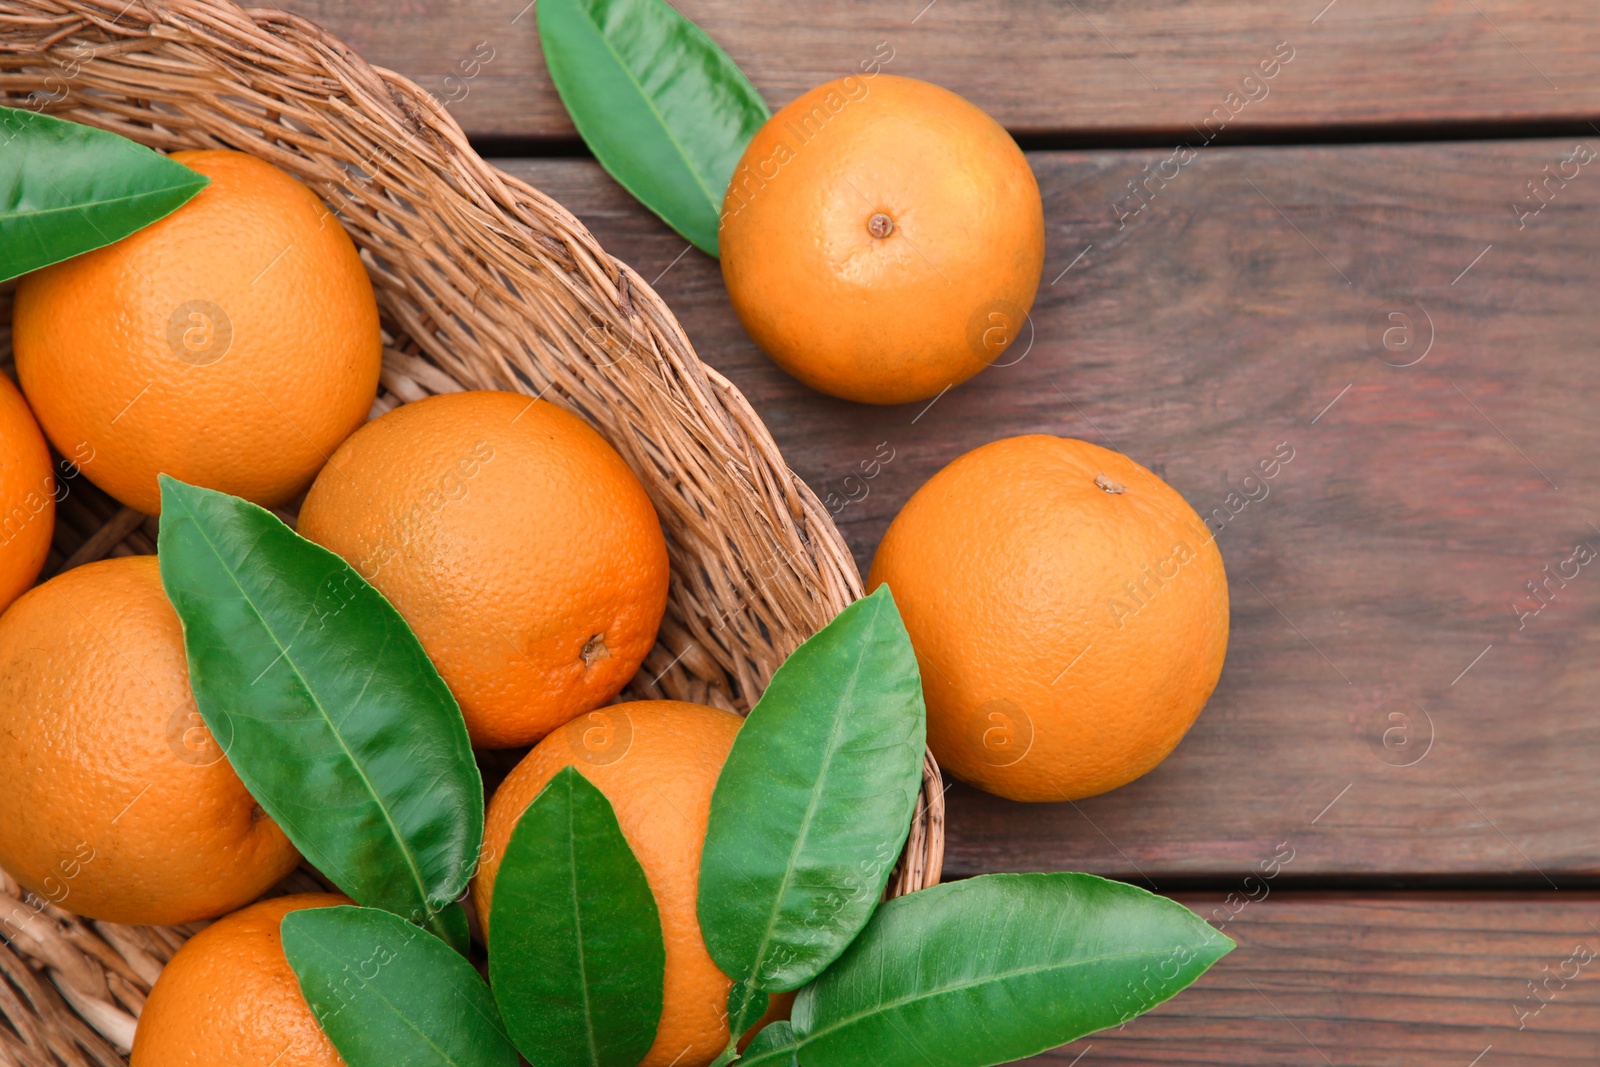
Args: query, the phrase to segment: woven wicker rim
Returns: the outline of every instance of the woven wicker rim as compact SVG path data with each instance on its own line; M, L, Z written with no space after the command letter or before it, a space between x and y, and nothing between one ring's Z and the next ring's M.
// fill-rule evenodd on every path
M583 415L619 450L645 484L667 530L674 577L661 638L625 697L685 699L745 711L789 652L861 593L860 574L825 508L789 469L754 411L730 381L700 362L671 311L635 272L606 253L577 219L545 195L482 161L439 101L401 76L369 65L321 27L278 9L244 9L220 0L0 0L0 102L108 128L161 150L226 147L251 152L298 176L336 210L371 273L386 327L382 388L374 413L433 394L472 388L510 389L547 398ZM131 927L79 918L29 895L0 871L0 1018L0 1064L124 1067L138 1013L162 965L198 927ZM154 551L155 522L83 484L62 501L47 576L95 558ZM890 881L891 896L937 884L943 856L943 787L931 755L906 849ZM10 286L0 288L0 361L10 366ZM321 889L312 871L300 870L275 892Z

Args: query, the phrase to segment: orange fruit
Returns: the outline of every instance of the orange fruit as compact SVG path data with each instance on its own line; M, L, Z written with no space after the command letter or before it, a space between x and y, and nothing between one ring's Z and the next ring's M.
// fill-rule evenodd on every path
M305 1000L282 946L280 927L284 915L296 910L350 904L342 895L313 893L272 898L241 910L205 928L184 944L162 971L140 1016L131 1056L131 1067L343 1067L344 1063Z
M480 391L441 395L402 406L367 425L342 445L313 486L299 515L299 533L339 554L382 592L406 618L460 704L474 745L492 748L529 744L576 715L609 701L625 686L653 645L666 603L669 575L665 541L657 516L641 484L616 451L580 418L552 404L509 392Z
M314 193L288 174L254 156L226 150L177 152L171 157L212 179L210 185L171 215L113 244L26 275L15 296L14 347L19 379L47 436L65 455L93 454L82 466L90 479L129 507L152 514L159 512L158 473L276 507L302 493L335 447L365 420L376 394L381 357L378 315L371 284L352 241Z
M56 490L49 450L23 397L9 377L0 372L0 611L33 584L48 554L54 527Z
M823 393L868 403L895 404L931 397L988 367L1025 330L1043 264L1044 224L1039 187L1023 153L1004 129L972 103L938 86L900 76L849 76L817 86L779 111L756 133L735 170L724 203L719 232L721 267L731 302L750 336L787 372Z
M1057 801L1089 797L1127 783L1152 769L1177 745L1212 693L1222 668L1229 627L1228 588L1220 555L1206 526L1176 491L1124 455L1078 440L1032 434L1003 440L973 450L942 469L915 493L889 527L872 563L867 586L890 585L922 667L930 747L943 768L983 789L1014 800Z
M80 915L122 923L173 924L212 918L257 898L297 865L298 853L275 823L261 811L204 727L190 690L181 625L163 590L155 556L103 560L75 568L24 594L0 619L0 782L0 865L34 893Z
M472 885L475 911L487 923L499 861L520 815L557 772L572 765L612 803L620 827L642 867L658 906L666 950L664 1004L655 1042L639 1067L703 1067L719 1055L730 1038L725 1015L731 981L714 965L703 943L697 916L698 875L712 792L742 720L737 714L687 702L640 701L604 707L572 721L543 740L517 766L495 792L487 812L482 863Z

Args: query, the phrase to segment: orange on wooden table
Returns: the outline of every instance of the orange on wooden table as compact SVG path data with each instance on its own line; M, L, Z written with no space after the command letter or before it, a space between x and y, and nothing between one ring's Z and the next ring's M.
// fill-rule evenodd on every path
M1176 491L1128 457L1079 440L1034 434L992 442L955 459L915 493L889 527L872 563L867 586L890 585L922 668L930 747L943 768L971 784L1013 800L1058 801L1089 797L1127 783L1155 767L1176 746L1202 709L1220 677L1229 631L1229 596L1222 560L1209 529Z
M976 106L946 89L919 80L882 74L848 76L813 88L773 115L749 143L730 181L718 233L722 271L732 305L752 338L788 373L824 393L866 403L893 404L929 398L993 365L1025 330L1043 264L1044 230L1041 194L1026 158L1006 131Z
M271 506L287 503L306 488L336 446L365 421L376 394L382 357L378 313L370 280L350 238L318 197L289 174L258 158L231 150L175 152L171 157L212 179L209 185L176 212L120 241L23 276L15 298L14 347L19 380L48 438L98 486L137 511L160 512L159 473Z
M296 866L298 851L247 791L204 725L190 689L181 624L163 589L155 556L130 556L91 563L63 573L23 595L0 620L0 765L0 865L31 891L76 914L128 924L174 924L212 918L252 901Z

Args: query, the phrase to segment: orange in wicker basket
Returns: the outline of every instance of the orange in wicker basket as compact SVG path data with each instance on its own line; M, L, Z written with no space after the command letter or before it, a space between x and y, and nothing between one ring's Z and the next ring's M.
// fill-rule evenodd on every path
M755 413L733 385L699 361L670 311L633 271L605 253L581 224L557 203L482 161L442 107L408 80L371 67L316 25L277 9L245 10L223 0L6 0L0 8L0 103L48 110L166 150L228 147L256 154L300 178L338 211L373 280L386 333L379 408L465 388L511 389L545 397L585 417L618 451L644 484L666 531L673 578L661 635L627 696L669 698L748 709L785 656L861 593L860 577L824 506L788 468ZM0 951L0 1055L18 1063L121 1066L150 982L191 929L87 922L24 894L0 876L0 925L9 941ZM111 502L77 478L61 503L49 573L109 554L153 552L154 520ZM899 894L937 883L943 848L942 789L930 758L918 811L890 892ZM0 287L0 323L10 323L10 286ZM290 890L321 888L301 874Z
M378 317L369 281L351 242L312 193L281 171L243 152L178 153L179 160L212 180L184 207L123 240L25 275L17 291L14 330L18 376L44 431L62 453L90 449L83 472L118 500L148 513L159 512L161 472L274 507L302 493L332 450L363 422L376 392L380 361Z
M487 813L484 840L487 856L471 888L478 915L489 916L497 872L519 818L549 782L563 768L574 765L613 804L619 824L646 875L658 905L666 954L664 1006L655 1042L638 1067L668 1067L674 1062L702 1063L711 1061L729 1040L726 1005L731 981L716 967L702 939L697 908L700 856L717 778L738 731L739 720L725 711L681 702L647 701L609 707L602 713L628 722L628 760L624 765L613 752L597 753L584 739L592 728L587 715L567 724L533 749L496 791Z
M341 556L401 611L455 696L475 747L500 748L530 744L578 714L608 702L627 684L654 643L667 598L669 561L660 525L645 492L614 450L584 422L553 404L508 392L475 391L430 398L374 420L339 447L301 507L299 533Z
M163 589L157 563L150 557L124 557L78 567L29 592L0 618L0 737L0 777L9 783L0 793L0 863L32 890L86 915L126 922L173 923L213 918L250 902L294 868L300 856L281 829L261 811L215 743L197 749L184 743L200 719L189 685L181 625Z
M8 377L0 381L0 450L9 459L0 473L0 612L31 585L45 561L49 549L56 504L49 451L22 395Z
M158 991L150 998L145 1023L140 1026L133 1059L140 1067L182 1067L252 1062L281 1067L335 1067L343 1062L306 1002L283 948L279 923L292 910L348 904L349 899L336 893L293 894L259 903L212 924L189 943L173 961Z

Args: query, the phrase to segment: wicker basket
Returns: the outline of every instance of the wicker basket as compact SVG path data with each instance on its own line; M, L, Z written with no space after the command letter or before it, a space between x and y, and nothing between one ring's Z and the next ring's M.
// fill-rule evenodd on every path
M373 414L429 394L469 388L502 388L543 396L585 416L621 452L645 484L666 528L674 571L661 639L626 695L635 698L671 696L745 711L789 651L861 593L860 575L825 509L788 467L739 390L697 358L673 314L633 271L605 253L577 219L544 195L480 160L440 103L409 81L368 65L320 27L277 9L242 9L222 0L0 0L0 103L48 112L113 130L160 149L226 147L251 152L300 177L338 212L372 275L385 325L383 389ZM0 953L0 1064L124 1064L137 1016L160 967L195 928L137 928L80 919L26 895L0 873L0 910L22 921ZM79 477L62 503L46 576L99 557L154 552L155 520L117 505ZM937 883L943 848L942 786L930 757L907 850L890 882L893 894ZM0 360L10 372L11 285L0 287ZM314 874L301 869L280 890L313 889Z

